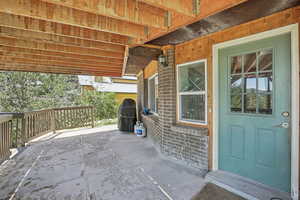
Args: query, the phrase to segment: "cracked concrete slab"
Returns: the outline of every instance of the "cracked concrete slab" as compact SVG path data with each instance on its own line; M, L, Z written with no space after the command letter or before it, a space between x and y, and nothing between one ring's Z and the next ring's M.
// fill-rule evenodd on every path
M0 166L0 199L11 199L30 200L54 199L61 200L152 200L184 200L191 199L205 184L202 172L196 169L191 168L166 159L155 149L149 139L141 138L128 134L117 131L115 126L106 126L106 127L90 129L83 129L63 132L54 137L48 139L36 141L30 145L21 153L4 164Z

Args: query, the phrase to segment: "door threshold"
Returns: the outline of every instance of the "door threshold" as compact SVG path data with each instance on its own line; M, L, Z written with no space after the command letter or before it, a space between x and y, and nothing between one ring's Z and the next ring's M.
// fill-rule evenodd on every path
M208 173L205 177L206 182L210 182L219 186L244 198L251 200L270 200L274 197L274 200L291 200L290 194L285 192L279 191L275 189L268 186L247 178L238 175L223 171L219 170L215 171L213 171Z

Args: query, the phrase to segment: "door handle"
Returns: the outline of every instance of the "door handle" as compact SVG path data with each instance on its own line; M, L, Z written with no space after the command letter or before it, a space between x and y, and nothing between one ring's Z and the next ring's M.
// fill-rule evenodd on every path
M289 128L289 122L281 122L280 124L273 126L276 127L281 128L285 128L285 129Z

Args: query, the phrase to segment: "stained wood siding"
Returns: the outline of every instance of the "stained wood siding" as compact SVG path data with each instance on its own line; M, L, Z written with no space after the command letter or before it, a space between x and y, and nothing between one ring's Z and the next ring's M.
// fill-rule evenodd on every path
M156 61L152 61L144 70L144 79L147 79L153 75L158 72L158 62Z

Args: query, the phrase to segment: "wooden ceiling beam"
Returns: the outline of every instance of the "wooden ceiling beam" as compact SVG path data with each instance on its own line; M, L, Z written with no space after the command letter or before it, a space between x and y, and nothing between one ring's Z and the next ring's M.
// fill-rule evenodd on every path
M75 61L78 60L82 60L80 61L85 62L87 61L96 63L98 62L102 62L115 63L120 64L118 63L123 63L123 57L121 58L117 58L101 57L89 55L83 55L70 53L62 52L49 51L45 50L31 49L16 47L15 47L0 45L0 51L8 52L13 53L32 54L35 55L42 55L60 58L65 59L71 59Z
M194 0L138 0L138 1L154 6L158 7L162 9L171 11L182 14L188 16L195 16L194 4ZM195 2L197 2L196 0Z
M82 66L68 65L56 63L55 64L51 62L48 63L43 61L37 60L26 59L20 58L21 59L13 58L7 58L0 56L0 63L8 63L24 65L32 65L43 66L51 66L60 68L65 69L71 69L86 70L97 71L116 72L121 72L121 67L115 67L117 68L111 67L112 68L105 66L94 67L86 66Z
M106 43L97 41L85 40L80 39L54 35L42 33L40 32L27 31L13 28L5 27L0 26L0 36L13 38L31 41L40 42L47 42L55 44L81 47L85 48L89 48L97 50L102 50L116 52L124 52L125 50L125 46L121 45Z
M109 33L85 28L74 26L53 22L38 19L34 19L29 17L20 16L4 13L0 13L0 25L4 27L8 27L31 31L57 35L60 36L65 36L69 37L82 39L102 42L116 44L125 45L129 44L135 41L128 37L117 34Z
M6 1L1 0L0 3L0 12L23 16L31 17L37 19L72 25L96 30L119 34L131 37L138 38L146 38L147 36L145 32L145 26L131 23L120 20L115 19L86 12L75 9L49 3L38 0L28 0Z
M221 12L225 10L233 7L250 0L198 0L198 3L202 5L198 5L199 9L197 16L191 18L186 16L184 17L181 15L174 15L173 14L172 19L174 22L167 32L165 31L156 30L154 31L150 31L148 38L150 38L141 42L146 43L153 40L168 34L169 33L174 32L171 34L174 34L175 30L180 28L186 31L191 32L191 30L185 26L189 26L189 25L206 18L213 15ZM166 0L140 0L142 1L159 2L163 2L172 4L174 3L176 4L181 2L185 2L185 0L176 0L172 1ZM193 34L195 33L190 33ZM199 36L194 36L197 37Z
M5 71L16 71L29 72L48 73L63 74L82 75L102 76L110 76L117 77L121 76L121 73L117 72L110 72L105 70L103 71L99 71L101 70L95 71L81 70L70 68L64 68L52 66L34 65L23 64L11 63L0 63L0 70Z
M39 60L52 61L63 62L72 64L73 63L77 65L81 65L99 66L120 66L124 63L120 62L117 62L99 61L82 60L78 59L70 58L55 56L44 55L28 53L24 53L17 51L1 51L1 48L0 50L0 56L4 56L22 58L35 59Z
M125 73L125 71L124 71L126 67L128 61L129 53L129 48L127 45L124 53L123 65L122 68L122 75L126 74Z
M30 40L11 38L13 37L6 37L0 36L0 45L8 46L25 48L32 49L46 50L49 51L62 52L78 54L83 55L91 55L99 57L100 57L123 58L124 54L124 52L115 52L100 50L93 49L80 47L63 45L56 44L44 42L28 41Z
M109 69L113 68L112 69L116 68L118 69L122 67L123 66L122 64L108 63L97 64L81 63L77 63L71 60L54 60L50 57L42 56L33 56L27 55L27 57L20 55L9 55L5 54L5 56L3 52L0 52L0 62L3 61L7 62L20 61L18 62L24 61L25 64L28 61L36 62L40 64L49 64L53 65L70 66L93 68L97 69L98 68L106 67ZM49 58L51 59L46 59Z
M109 2L106 0L99 0L95 1L85 0L80 1L76 0L40 0L48 3L79 10L86 12L117 19L136 24L163 29L167 29L165 18L167 11L150 5L145 4L136 0L113 0Z

